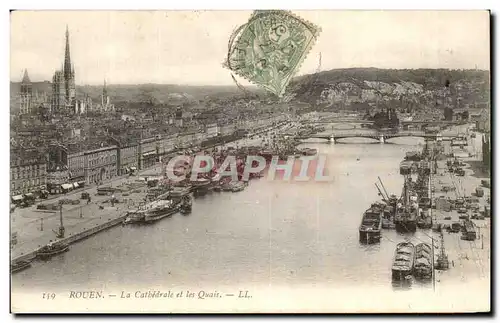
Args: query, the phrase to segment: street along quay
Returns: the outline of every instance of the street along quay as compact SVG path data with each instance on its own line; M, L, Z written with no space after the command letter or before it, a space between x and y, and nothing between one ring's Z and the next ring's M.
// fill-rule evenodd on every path
M148 194L147 183L144 179L150 175L154 177L161 174L164 170L164 164L159 163L141 171L136 176L118 177L100 186L95 186L73 191L57 197L41 201L32 206L24 208L16 208L11 214L11 264L17 265L24 261L29 261L36 258L38 250L54 243L69 245L120 224L125 220L128 211L135 208L144 202ZM116 190L113 195L117 202L110 203L111 195L101 194L105 186ZM248 139L225 143L229 145L245 145L253 142ZM40 208L41 203L48 207Z
M62 210L39 210L36 205L27 208L16 208L11 215L11 237L15 235L15 243L11 243L11 259L13 263L23 260L29 260L35 257L38 249L48 244L56 241L68 244L76 242L104 230L121 223L129 208L143 200L146 195L146 183L140 180L140 176L118 178L107 183L107 186L121 189L121 193L116 192L115 197L119 202L114 204L107 202L111 196L97 195L97 187L89 187L84 191L79 190L48 201L52 204L64 200L78 201L78 204L62 204ZM160 172L161 168L156 166L154 168L145 170L140 173L151 172ZM64 229L64 237L58 238L61 222ZM83 192L89 193L90 201L86 199L81 199Z

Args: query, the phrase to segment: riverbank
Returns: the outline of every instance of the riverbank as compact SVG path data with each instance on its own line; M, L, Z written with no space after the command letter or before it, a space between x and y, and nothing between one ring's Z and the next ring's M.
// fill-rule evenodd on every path
M443 230L444 247L450 261L450 268L445 271L436 271L436 280L438 287L440 282L450 281L456 284L473 284L480 283L485 286L489 286L491 271L491 221L488 216L482 220L472 219L476 229L476 239L472 241L463 240L461 232L453 233ZM459 158L464 164L465 176L457 176L449 172L445 160L440 160L437 164L436 174L432 175L431 185L434 189L433 197L449 200L454 200L458 198L477 198L479 207L478 214L482 213L486 206L491 206L486 199L491 193L489 188L483 187L484 193L482 197L475 196L476 187L481 187L481 179L489 179L488 174L477 171L481 168L482 161L478 159L483 154L475 154L479 157L471 157ZM461 223L460 214L456 209L449 210L439 207L433 211L436 223L447 226L453 223ZM474 149L473 138L469 138L469 145L463 149L468 153ZM433 233L435 239L438 243L435 247L440 248L440 238L437 234ZM489 294L489 290L481 290L481 293ZM474 213L468 210L469 217ZM445 187L452 188L446 191Z
M79 190L75 190L64 195L50 199L51 204L63 199L81 200L79 205L64 205L62 211L63 223L65 230L65 238L57 240L71 244L110 228L122 222L129 208L143 201L147 194L146 183L142 182L138 192L136 188L114 194L119 199L127 203L116 203L113 207L103 203L110 197L97 195L97 186L92 186ZM17 234L17 242L11 249L11 261L16 261L34 258L38 249L56 240L56 233L60 225L60 215L59 211L36 210L36 205L26 208L17 208L11 215L11 232ZM152 172L161 174L163 170L163 165L159 163L154 166L140 171L137 176L126 176L116 177L106 182L106 184L116 188L137 183L140 177L144 174ZM261 140L246 138L234 137L235 141L224 143L226 145L250 145ZM282 126L278 126L265 130L260 130L251 136L261 135L280 130ZM88 205L86 200L79 199L82 191L88 192L93 200ZM221 144L216 144L202 149L207 149L219 146Z
M237 193L219 193L209 194L194 200L190 216L174 216L151 225L131 226L118 226L73 245L68 253L55 257L49 262L34 262L33 267L12 276L12 297L19 302L33 300L47 290L55 292L60 299L84 286L90 290L102 290L105 296L112 294L119 296L124 289L133 293L138 290L185 291L215 290L236 296L210 300L179 299L168 302L177 309L194 308L203 303L209 310L223 312L239 306L249 306L251 301L269 305L269 311L278 311L301 304L342 311L342 305L323 303L315 298L311 302L311 294L319 285L322 294L328 293L330 300L345 296L341 304L356 304L360 311L402 311L414 310L447 312L459 307L471 311L484 309L484 299L488 292L472 280L474 272L464 272L467 284L461 284L462 270L449 270L446 277L439 277L435 293L431 284L422 285L417 282L406 292L395 291L391 283L391 265L396 244L413 237L417 241L430 243L431 230L419 230L414 234L400 234L393 230L386 230L380 243L375 245L363 245L359 243L358 232L361 215L372 202L380 198L373 184L380 175L389 194L400 194L403 178L396 169L407 151L414 151L425 142L421 138L400 138L389 144L356 143L353 139L349 144L333 145L326 142L305 143L305 147L313 148L333 162L326 165L334 178L333 182L287 182L263 179L251 181L248 189ZM81 304L83 310L97 311L103 300L71 300L71 308ZM150 300L141 304L140 299L134 299L126 311L137 312L137 308L152 311ZM238 295L239 290L249 292L251 299L239 299L234 305L231 300ZM123 299L112 308L124 310ZM279 294L268 293L269 285L273 291L287 290ZM282 305L273 303L275 297L283 299ZM374 304L373 294L384 300ZM165 300L161 300L157 310L165 306ZM39 306L47 311L45 303ZM114 300L106 298L104 304Z

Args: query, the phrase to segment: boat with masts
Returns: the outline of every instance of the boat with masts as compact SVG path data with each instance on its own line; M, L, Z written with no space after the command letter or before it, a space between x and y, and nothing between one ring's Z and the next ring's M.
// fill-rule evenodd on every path
M374 183L378 191L378 195L382 197L383 203L380 205L383 205L382 224L382 229L392 229L395 227L394 220L395 213L398 202L398 197L393 194L389 195L380 177L378 177L379 183Z

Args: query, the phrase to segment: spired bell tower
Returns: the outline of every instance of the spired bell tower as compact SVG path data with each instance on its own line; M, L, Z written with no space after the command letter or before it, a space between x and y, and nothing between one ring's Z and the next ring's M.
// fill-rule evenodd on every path
M66 35L65 50L65 54L63 70L64 81L65 87L65 95L66 103L69 107L73 107L75 104L76 95L75 84L75 74L74 69L71 63L70 49L69 40L69 33L68 26L66 26Z
M21 84L20 99L20 113L23 114L30 114L32 111L33 97L32 88L32 84L28 75L28 73L26 69L25 69Z

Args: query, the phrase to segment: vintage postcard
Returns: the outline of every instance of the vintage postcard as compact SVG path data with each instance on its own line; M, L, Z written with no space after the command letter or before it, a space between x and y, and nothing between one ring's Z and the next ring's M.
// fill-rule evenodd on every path
M330 10L180 11L17 11L10 12L10 241L11 313L474 313L491 311L491 193L490 13L486 11L334 11Z

